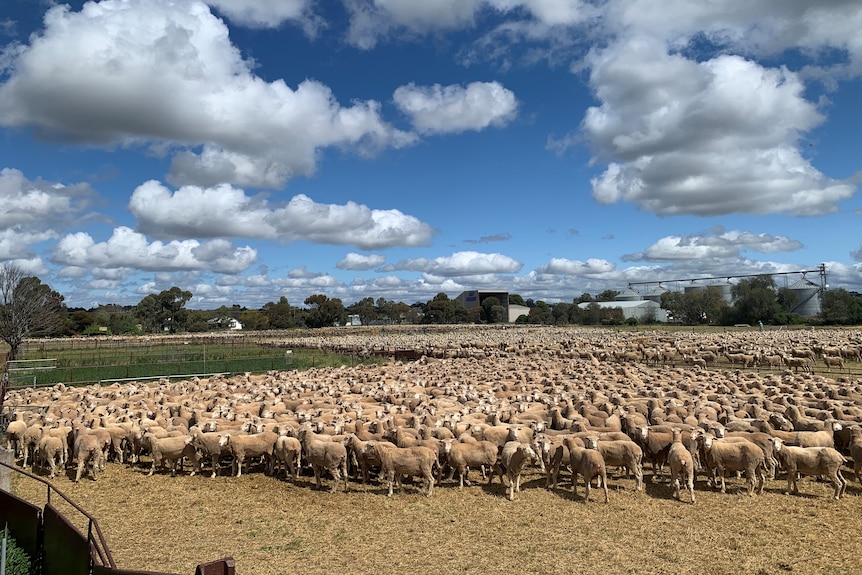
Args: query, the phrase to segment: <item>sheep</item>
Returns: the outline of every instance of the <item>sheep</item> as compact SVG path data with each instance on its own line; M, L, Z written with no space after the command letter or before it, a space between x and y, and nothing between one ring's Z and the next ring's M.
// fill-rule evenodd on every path
M771 435L763 432L733 432L728 434L722 439L731 441L736 440L742 440L749 441L760 447L764 454L766 471L769 479L775 479L778 467L778 462L774 454L774 449Z
M586 447L582 439L571 434L564 435L554 435L552 436L542 435L536 438L536 444L539 450L540 459L542 460L546 475L546 488L554 490L557 486L560 467L564 464L568 465L570 456L564 440L568 437L572 437L579 447Z
M96 481L102 454L102 444L100 439L95 435L83 433L77 435L73 447L74 458L78 461L75 483L79 482L85 466L89 465L89 471L94 481Z
M57 467L64 467L66 459L66 446L61 438L45 434L40 440L38 444L38 451L43 465L47 465L50 470L50 479L55 479Z
M322 489L322 471L327 469L334 479L330 492L335 492L343 476L344 490L348 492L347 451L345 445L339 442L329 441L311 431L308 426L302 426L299 431L299 439L306 459L310 464L315 476L317 489Z
M19 411L15 413L15 419L9 423L6 431L7 443L7 448L13 449L13 456L17 458L23 452L23 436L28 426L25 420L23 411Z
M600 478L605 497L605 503L609 503L609 498L605 463L601 455L598 451L581 447L578 445L574 438L569 437L565 439L565 443L570 455L570 464L572 471L572 490L573 494L577 495L577 478L579 474L584 477L585 487L584 503L589 501L591 482L593 478L598 477Z
M400 492L402 488L402 476L421 476L423 481L422 490L425 496L431 496L434 483L433 468L437 461L438 454L428 447L418 446L401 448L396 446L390 447L383 447L378 443L371 447L376 453L381 462L381 473L388 483L388 496L393 495L393 488L396 483Z
M482 469L483 480L486 477L486 468L491 468L497 463L498 451L497 445L489 441L482 441L474 443L462 443L452 440L445 440L444 449L448 463L454 472L458 473L460 481L459 488L463 488L464 484L470 485L468 475L471 467Z
M851 436L849 444L849 449L850 455L854 463L854 472L857 479L862 484L862 428L858 425L853 425L850 429Z
M170 462L171 466L171 475L173 478L176 474L177 463L181 463L183 458L187 458L191 460L194 467L190 476L194 476L196 472L200 470L199 459L195 448L192 444L193 440L193 436L176 436L159 438L148 432L144 437L144 443L148 445L152 458L152 466L147 476L152 476L157 466L164 461Z
M774 447L779 461L787 474L787 489L786 494L792 490L794 494L798 494L797 473L812 475L827 476L834 489L833 499L839 500L845 492L847 483L842 474L840 468L847 460L835 448L825 447L800 447L787 445L779 438L773 438Z
M757 495L762 494L765 482L765 458L762 450L751 442L729 442L723 439L718 440L708 433L698 434L698 439L705 454L707 469L721 475L721 492L726 494L725 477L725 471L741 471L745 473L749 495L753 496L755 492L755 486L757 482Z
M673 441L668 452L667 458L670 469L671 482L674 488L673 497L681 500L680 487L680 478L684 479L690 495L691 504L695 504L694 483L695 467L692 455L685 446L682 441L682 431L678 428L673 430Z
M785 444L803 447L834 447L834 432L842 429L841 424L834 420L829 420L825 422L823 430L819 431L809 431L785 432L775 429L766 421L759 420L755 422L762 431L770 434L771 436L780 438Z
M643 459L652 463L653 473L650 479L653 480L659 475L663 473L663 467L667 460L667 454L672 442L672 433L650 426L639 425L635 429L635 439L642 449L643 455Z
M821 356L825 366L828 368L834 367L838 367L839 369L843 370L845 366L844 362L844 358L839 355L836 356L823 354Z
M384 440L376 440L374 439L362 440L355 433L350 435L346 446L349 460L354 469L353 476L355 480L361 473L363 484L367 484L370 480L369 471L373 465L379 467L381 463L372 446L378 443L382 443L386 446L394 446L394 444Z
M214 432L204 432L197 426L192 426L189 431L190 434L193 438L193 444L196 449L201 452L202 457L209 457L211 462L212 471L211 478L216 478L218 471L220 457L228 453L227 448L221 445L222 433Z
M530 462L535 462L539 459L537 454L530 444L520 441L515 440L504 443L499 462L495 464L502 484L504 473L508 481L507 497L510 501L514 500L515 493L520 493L520 485L521 475L525 466Z
M276 477L283 465L286 477L292 476L295 482L297 480L301 466L301 453L302 449L301 444L297 438L287 435L279 435L273 447L271 461L271 474Z
M220 440L219 444L222 449L226 448L233 457L233 467L236 477L240 477L243 463L247 457L263 457L266 468L271 466L270 460L278 435L270 430L264 432L248 435L225 433Z
M589 435L585 439L586 448L598 450L601 454L606 467L625 467L630 475L634 475L636 482L635 491L641 491L643 487L643 474L642 467L643 453L641 448L634 442L629 439L623 440L601 441L598 436Z

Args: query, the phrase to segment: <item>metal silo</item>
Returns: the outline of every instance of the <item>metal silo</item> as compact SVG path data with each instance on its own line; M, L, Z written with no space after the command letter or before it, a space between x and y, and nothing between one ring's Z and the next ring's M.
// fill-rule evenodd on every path
M794 308L790 311L804 317L813 317L821 314L820 286L804 278L802 278L788 288L796 295Z
M644 296L644 299L652 301L661 304L661 295L669 291L662 286L658 286L648 291Z
M615 301L641 301L645 299L641 294L630 287L627 288L627 289L615 297Z
M732 304L732 284L728 281L721 281L715 283L710 286L716 288L720 291L722 299L725 303Z

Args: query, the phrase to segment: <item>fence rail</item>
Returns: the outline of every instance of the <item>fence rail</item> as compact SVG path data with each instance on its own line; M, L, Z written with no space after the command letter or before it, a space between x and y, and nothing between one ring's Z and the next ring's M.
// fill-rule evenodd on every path
M44 575L173 575L159 572L121 569L117 567L104 535L95 518L46 480L16 467L11 460L11 451L0 448L0 521L8 524L11 534L31 558L35 574ZM47 490L47 501L43 509L11 494L9 477L13 472L43 484ZM235 566L233 558L229 557L215 561L199 564L195 573L205 575L235 575ZM82 533L52 502L52 493L55 500L59 498L85 518L86 534Z

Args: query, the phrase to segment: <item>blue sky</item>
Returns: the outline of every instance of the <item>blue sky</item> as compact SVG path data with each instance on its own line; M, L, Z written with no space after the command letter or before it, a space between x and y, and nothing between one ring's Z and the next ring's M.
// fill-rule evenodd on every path
M411 303L470 289L505 289L528 298L557 302L641 282L708 277L810 270L825 262L830 286L862 292L862 205L856 192L862 171L859 136L862 131L862 4L854 0L731 0L708 3L691 0L215 0L115 0L57 5L38 0L4 0L0 6L0 249L0 260L30 270L65 296L68 305L130 304L175 285L193 292L191 307L208 309L235 304L256 308L285 295L293 306L320 292L349 304L367 296Z

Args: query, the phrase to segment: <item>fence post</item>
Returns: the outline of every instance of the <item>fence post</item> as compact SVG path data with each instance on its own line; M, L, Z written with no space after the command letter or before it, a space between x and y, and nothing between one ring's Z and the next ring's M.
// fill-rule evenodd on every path
M0 466L0 490L11 492L11 475L12 471L8 468L4 466ZM14 451L4 447L0 449L0 462L10 465L14 465ZM5 433L1 434L5 437Z

